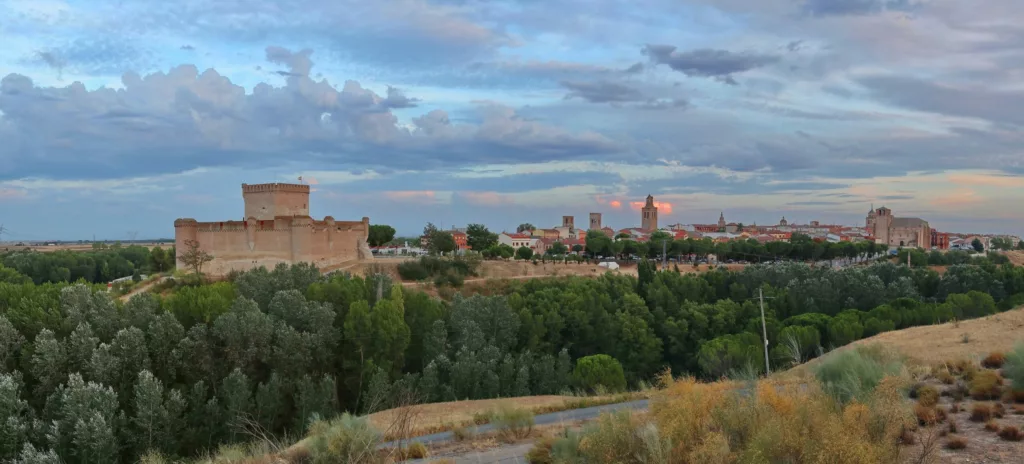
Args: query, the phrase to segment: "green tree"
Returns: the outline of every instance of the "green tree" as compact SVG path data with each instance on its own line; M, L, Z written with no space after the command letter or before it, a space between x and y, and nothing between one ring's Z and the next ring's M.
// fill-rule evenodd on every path
M498 244L498 235L489 231L485 225L475 223L468 225L466 230L467 240L467 244L472 250L479 251L486 250Z
M26 401L21 399L21 380L18 374L0 373L0 416L5 418L0 424L0 459L4 462L11 462L22 450L24 445L28 442L28 438L31 427L31 420L33 411Z
M598 354L577 359L573 374L573 378L577 385L589 391L593 391L600 386L614 392L621 391L626 388L626 381L622 365L613 357L603 354Z
M16 360L20 354L22 347L26 342L25 338L21 335L8 318L4 315L0 314L0 372L8 372L12 371Z
M67 371L67 355L64 347L55 337L54 332L45 329L36 336L31 362L31 372L36 384L35 398L44 399L52 393L66 379Z
M529 260L533 255L533 251L530 247L522 246L517 249L515 254L515 258L521 260Z
M199 241L193 240L185 240L184 242L186 249L181 256L180 261L198 277L202 277L202 267L207 263L214 259L213 255L201 249Z
M555 256L564 255L568 252L568 248L560 241L556 241L548 248L547 253Z
M433 231L429 237L429 242L428 249L431 253L438 254L444 254L454 252L456 249L457 245L451 233L446 231Z
M971 243L972 248L977 252L980 253L984 251L984 246L981 241L977 238L974 238Z
M367 242L370 246L379 247L393 240L396 232L394 228L388 225L378 224L370 225L370 229L368 233Z
M587 232L585 239L586 249L587 253L592 257L601 256L610 256L612 253L612 241L604 232L597 230L592 230Z
M517 228L517 233L522 233L526 232L531 233L535 230L536 230L536 227L529 223L522 223L524 224L520 224Z

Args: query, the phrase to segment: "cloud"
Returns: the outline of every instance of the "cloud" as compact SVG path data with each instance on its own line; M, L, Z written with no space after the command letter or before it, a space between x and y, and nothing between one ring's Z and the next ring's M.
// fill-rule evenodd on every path
M514 202L510 198L503 194L492 191L483 191L479 192L468 191L464 192L460 192L456 194L457 198L476 205L489 206L496 206L512 204Z
M391 108L410 108L419 101L392 87L384 98L354 81L346 81L340 91L326 80L315 81L308 77L312 65L309 51L292 52L278 47L267 47L267 59L286 66L291 74L283 87L260 82L249 92L212 68L200 73L194 65L183 65L143 77L129 71L122 78L123 89L100 88L92 91L77 81L66 87L40 87L24 75L11 74L0 80L0 133L6 142L0 147L0 161L7 160L11 168L0 172L0 179L40 176L59 178L88 178L171 173L202 166L261 166L287 152L291 161L314 160L325 167L336 166L432 169L443 166L460 166L485 161L503 163L537 162L609 155L622 149L613 140L591 131L573 132L520 117L513 108L489 102L474 108L479 124L454 124L443 110L434 110L414 119L412 127L400 125Z
M782 58L776 55L752 53L736 53L725 50L709 49L699 49L686 52L677 52L677 47L670 45L648 44L641 51L657 64L667 65L672 69L691 77L711 77L731 85L737 85L732 75L737 73L741 73L773 64L779 62Z
M673 209L672 203L664 201L659 201L654 201L654 206L658 209L659 215L667 215L672 213ZM629 201L629 207L634 210L639 211L645 206L645 201Z
M804 4L804 11L809 14L815 16L833 16L864 15L878 13L889 10L902 11L908 11L916 2L909 0L806 0Z
M606 81L590 82L579 82L563 81L561 85L570 91L565 97L566 99L575 98L580 98L593 103L610 103L639 101L644 99L642 92L623 84L619 83Z

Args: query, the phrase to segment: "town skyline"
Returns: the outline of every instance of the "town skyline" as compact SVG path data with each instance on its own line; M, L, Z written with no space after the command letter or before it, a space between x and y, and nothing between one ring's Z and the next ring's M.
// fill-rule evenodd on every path
M596 6L576 0L553 0L544 6L574 20L554 21L517 0L397 0L370 2L312 0L299 9L282 0L241 2L114 0L0 0L0 34L9 39L0 51L0 208L7 239L54 239L168 234L168 222L178 217L236 218L238 184L313 180L314 216L364 217L410 233L426 222L493 224L494 229L526 221L557 223L562 214L604 213L611 224L634 225L632 204L652 193L664 205L663 222L707 222L722 211L743 222L792 220L856 223L872 204L929 220L937 229L1019 234L1024 230L1024 170L1021 137L1023 94L1018 77L1024 51L1024 2L991 0L981 9L959 0L899 1L877 0L653 0L641 6L614 0Z

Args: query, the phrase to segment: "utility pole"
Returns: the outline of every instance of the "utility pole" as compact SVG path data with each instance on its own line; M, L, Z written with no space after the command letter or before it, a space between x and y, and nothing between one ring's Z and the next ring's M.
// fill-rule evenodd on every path
M769 357L768 342L766 330L766 325L764 313L764 306L763 289L759 287L759 299L763 333L764 341L765 364L766 366L766 375L770 375L771 371L770 372Z
M907 264L909 269L911 266L911 252L908 248L907 260Z
M7 230L2 223L1 225L0 223L0 243L4 242L3 241L3 234L8 231Z

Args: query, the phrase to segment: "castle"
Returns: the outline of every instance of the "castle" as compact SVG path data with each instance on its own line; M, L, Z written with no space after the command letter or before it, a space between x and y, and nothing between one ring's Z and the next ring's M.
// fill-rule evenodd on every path
M883 206L877 209L871 209L866 218L866 226L867 232L875 237L877 243L893 247L900 246L930 248L932 241L931 229L927 221L917 218L906 218L894 217L891 210Z
M320 222L309 217L309 186L302 184L271 183L253 185L241 184L244 203L244 221L199 222L191 218L181 218L174 221L177 265L183 268L182 255L187 251L186 240L198 241L199 248L211 254L214 259L203 266L203 273L221 277L233 270L245 271L261 266L272 268L279 263L293 264L303 262L314 264L323 271L347 262L362 259L372 259L372 254L367 244L369 229L369 217L363 217L361 221L336 221L329 215Z

